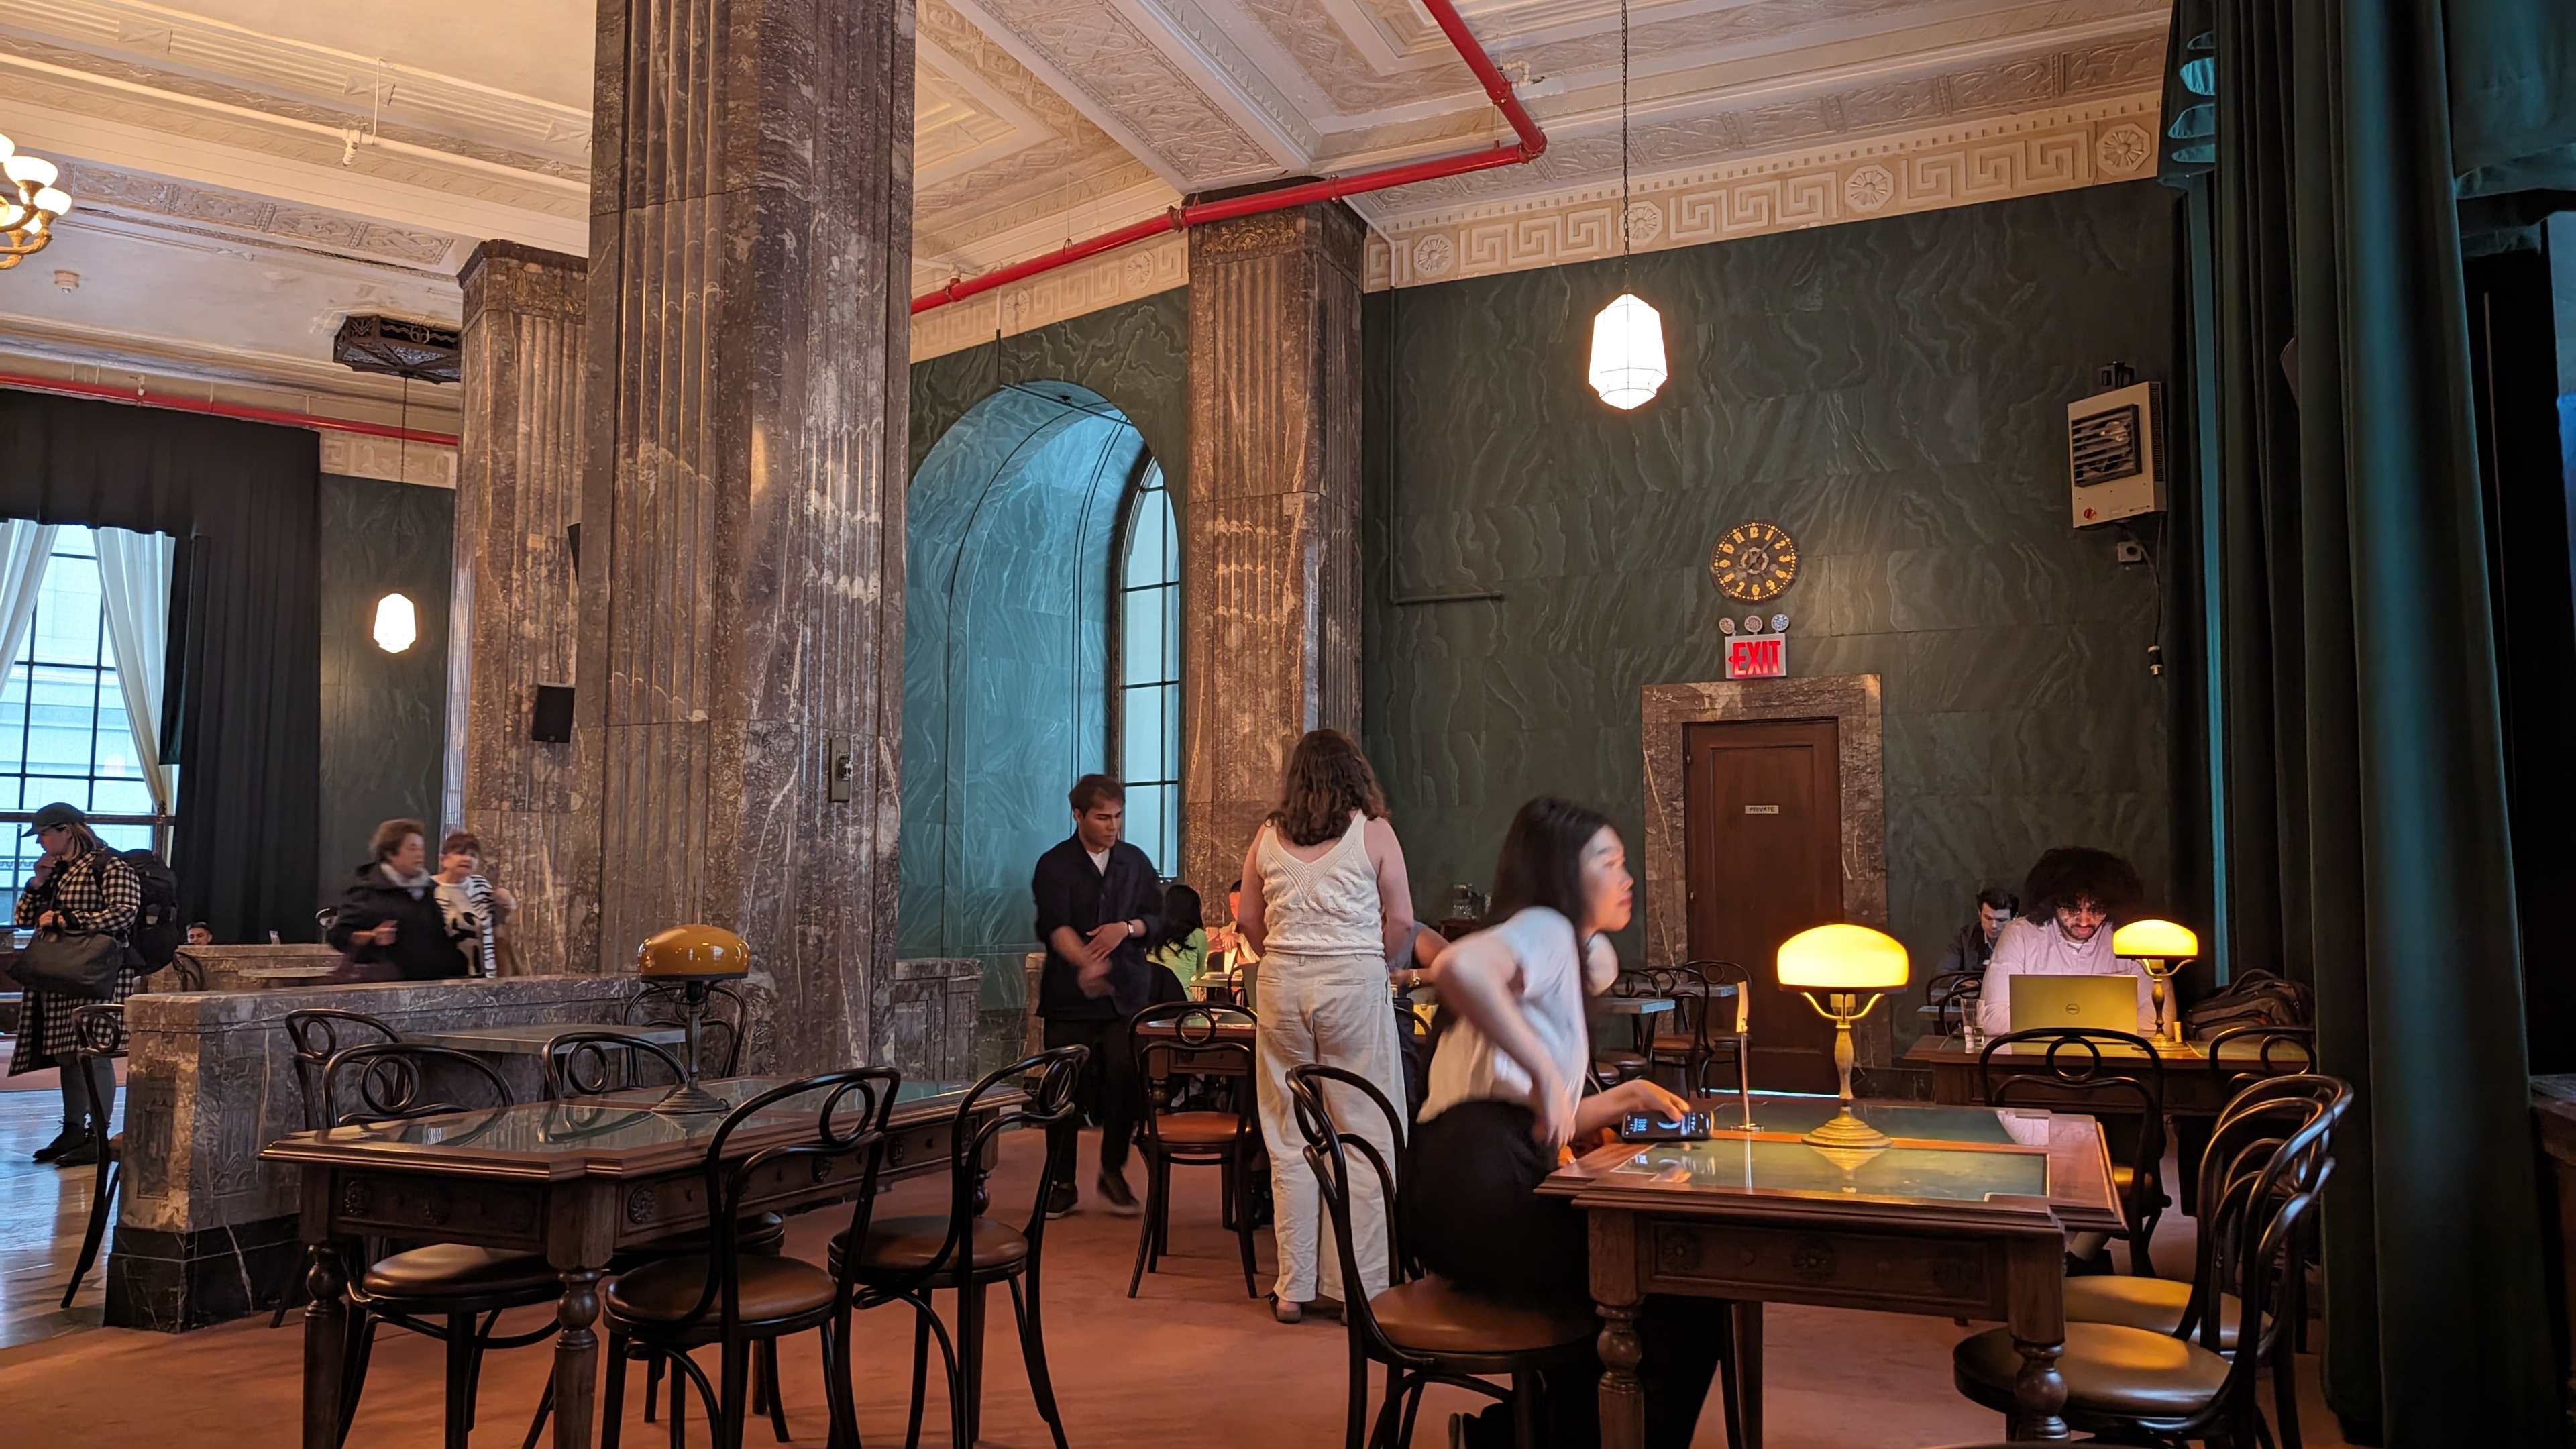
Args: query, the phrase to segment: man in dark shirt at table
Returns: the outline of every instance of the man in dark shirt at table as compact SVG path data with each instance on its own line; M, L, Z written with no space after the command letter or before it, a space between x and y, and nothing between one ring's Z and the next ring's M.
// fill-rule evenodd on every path
M1097 1190L1112 1214L1127 1216L1140 1211L1123 1171L1143 1106L1125 1023L1151 999L1151 977L1143 947L1158 926L1161 890L1153 865L1141 850L1122 841L1124 803L1122 787L1104 775L1084 775L1069 793L1075 833L1040 857L1033 878L1037 933L1048 947L1038 1005L1048 1049L1079 1044L1090 1050L1077 1098L1102 1129ZM1074 1166L1077 1124L1069 1119L1051 1130L1051 1154L1062 1175L1050 1192L1049 1215L1071 1212L1078 1199Z

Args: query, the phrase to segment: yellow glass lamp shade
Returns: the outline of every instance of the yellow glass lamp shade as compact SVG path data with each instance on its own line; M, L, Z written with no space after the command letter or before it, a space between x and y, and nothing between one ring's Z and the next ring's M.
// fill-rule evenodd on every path
M729 931L703 924L689 924L666 929L645 940L637 950L637 971L640 977L659 980L706 980L745 976L750 968L750 951L741 938Z
M2126 959L2176 960L2197 957L2199 948L2195 932L2175 923L2158 919L2147 919L2122 924L2115 929L2112 945L2114 955Z
M1911 973L1905 946L1884 933L1861 925L1829 924L1803 931L1783 942L1777 956L1778 981L1781 987L1839 993L1875 992L1904 987Z

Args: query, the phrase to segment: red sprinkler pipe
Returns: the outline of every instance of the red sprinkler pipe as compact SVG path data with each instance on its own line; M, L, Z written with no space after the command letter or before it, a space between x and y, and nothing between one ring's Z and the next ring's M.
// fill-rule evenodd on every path
M142 392L133 387L0 372L0 387L104 399L123 403L326 431L337 431L455 447L460 440L454 435L341 418L204 399Z
M909 309L914 316L1154 236L1194 226L1535 160L1546 148L1548 139L1458 14L1451 0L1422 0L1428 10L1519 139L1472 152L1393 165L1337 178L1285 185L1212 202L1194 203L1167 209L1163 214L973 278L955 278L937 290L913 298Z

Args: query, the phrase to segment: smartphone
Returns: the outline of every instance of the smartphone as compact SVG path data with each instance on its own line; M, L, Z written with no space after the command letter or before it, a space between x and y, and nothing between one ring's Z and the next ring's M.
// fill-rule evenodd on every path
M1677 1120L1646 1113L1630 1113L1622 1117L1618 1134L1626 1142L1706 1141L1712 1134L1706 1114L1692 1111Z

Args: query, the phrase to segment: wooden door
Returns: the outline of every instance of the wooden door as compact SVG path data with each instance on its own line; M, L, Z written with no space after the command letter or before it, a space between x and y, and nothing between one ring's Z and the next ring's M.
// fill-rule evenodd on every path
M1834 720L1694 723L1684 730L1689 952L1692 958L1730 960L1747 968L1755 987L1750 1005L1751 1081L1757 1089L1834 1092L1830 1025L1798 995L1777 989L1776 954L1779 943L1803 929L1843 919L1838 739Z

